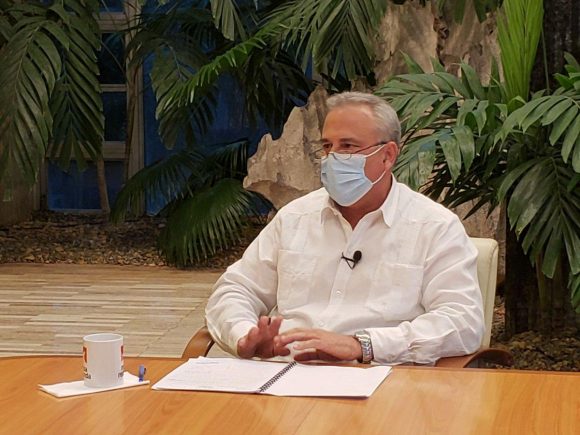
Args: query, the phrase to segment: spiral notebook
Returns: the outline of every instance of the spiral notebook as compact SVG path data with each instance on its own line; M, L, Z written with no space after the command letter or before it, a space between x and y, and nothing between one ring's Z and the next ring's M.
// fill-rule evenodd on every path
M365 368L300 364L295 362L285 363L227 358L209 358L201 357L189 360L171 372L153 386L154 390L186 390L265 394L280 396L343 397L369 397L390 373L391 368L387 366L376 366Z

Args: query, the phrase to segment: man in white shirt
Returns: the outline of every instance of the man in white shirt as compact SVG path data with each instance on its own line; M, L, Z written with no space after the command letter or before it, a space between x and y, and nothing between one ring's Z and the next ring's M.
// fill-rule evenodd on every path
M247 249L242 259L230 266L216 284L206 309L207 326L211 334L221 347L243 358L289 356L301 361L319 359L387 363L432 363L442 357L473 353L479 348L484 330L482 303L476 273L477 253L457 216L442 206L398 183L391 173L399 152L400 126L396 113L385 101L374 95L350 92L332 96L328 101L329 111L324 124L321 142L321 176L324 187L292 202L282 208Z

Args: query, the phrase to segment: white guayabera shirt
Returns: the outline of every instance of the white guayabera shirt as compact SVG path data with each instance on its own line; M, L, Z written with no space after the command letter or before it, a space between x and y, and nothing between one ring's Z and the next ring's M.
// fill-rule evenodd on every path
M240 260L228 268L216 284L206 309L207 325L211 334L221 346L235 353L238 341L256 324L259 315L267 315L273 309L284 318L281 332L297 327L323 329L349 335L364 328L371 334L375 362L391 364L411 362L431 363L442 357L472 353L480 347L484 329L481 294L478 286L476 265L477 251L470 241L458 217L441 205L397 182L393 176L393 185L385 202L379 209L364 216L353 230L336 208L323 187L284 206L248 248ZM352 270L341 254L351 258L358 249L363 256Z

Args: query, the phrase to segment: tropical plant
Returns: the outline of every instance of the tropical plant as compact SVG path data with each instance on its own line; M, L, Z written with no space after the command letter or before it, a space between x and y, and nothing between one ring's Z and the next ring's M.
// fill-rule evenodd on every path
M4 0L0 3L0 117L0 180L9 181L20 172L31 185L36 182L39 170L46 156L58 161L65 170L73 157L81 170L87 166L87 159L98 160L101 156L104 122L98 77L97 55L100 45L98 26L95 18L98 8L98 0L63 0L56 2L24 2Z
M561 86L551 95L535 94L531 100L510 114L502 128L502 137L520 133L522 137L508 159L509 170L498 189L498 200L502 201L509 196L507 211L511 226L522 242L522 246L545 275L550 278L561 275L562 257L567 258L568 285L571 290L572 304L580 313L580 65L573 57L568 56L567 75L558 74L557 79Z
M305 100L315 84L303 73L313 68L325 78L328 86L348 87L353 79L363 76L371 76L374 65L374 38L388 2L359 0L269 0L252 2L244 0L198 0L192 1L160 2L160 8L152 13L140 15L126 30L129 72L153 58L152 83L156 97L160 133L166 146L193 151L202 147L200 138L212 123L218 91L224 77L235 81L244 93L244 111L250 123L264 122L272 131L279 130L291 109ZM32 1L0 0L0 106L7 109L0 113L0 181L4 182L19 172L24 173L30 183L34 183L46 156L56 159L65 170L73 159L80 170L85 169L88 159L102 163L103 118L96 55L100 41L96 18L99 0L78 0ZM473 0L480 19L495 8L499 0ZM457 20L462 17L467 0L437 0L438 6L451 5L455 7ZM140 196L129 186L116 207L125 207ZM182 180L164 177L165 189L175 191ZM125 212L116 210L115 215L120 217ZM406 0L393 0L397 5ZM214 196L216 205L221 198Z
M567 76L558 76L563 86L552 95L536 94L528 104L530 76L542 25L542 1L505 0L499 18L499 37L504 78L503 83L495 64L489 82L483 84L472 67L461 64L461 79L449 74L435 61L433 65L434 72L428 74L408 58L410 73L394 77L376 92L391 102L401 117L405 142L396 173L401 180L416 188L424 185L426 193L452 207L475 200L471 214L487 203L492 209L505 201L510 225L531 260L546 277L561 279L560 273L570 272L569 286L573 306L580 312L580 258L578 249L580 229L580 169L574 158L580 155L577 66L571 58ZM546 297L542 292L543 276L537 276L540 287L540 301Z
M240 140L220 147L216 151L209 153L192 150L182 150L161 161L140 171L132 177L119 196L111 217L114 222L122 221L130 209L138 209L142 203L143 191L167 204L160 214L167 217L167 223L160 235L159 246L163 255L170 263L183 266L200 261L213 255L237 242L241 231L250 216L254 216L259 219L263 210L271 208L271 204L260 195L243 189L242 180L246 173L249 144L248 140Z

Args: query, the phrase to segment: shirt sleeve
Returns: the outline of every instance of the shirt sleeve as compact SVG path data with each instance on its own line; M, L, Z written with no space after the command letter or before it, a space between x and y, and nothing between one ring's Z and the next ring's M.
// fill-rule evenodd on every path
M463 355L473 353L480 347L485 327L483 317L482 297L477 278L477 250L470 241L459 219L455 215L452 221L438 232L427 252L424 268L421 303L426 312L411 321L405 321L395 327L373 328L368 329L372 339L375 362L393 364L412 362L424 364L432 364L442 357Z
M256 325L260 315L265 315L271 311L276 304L277 278L277 263L279 232L279 219L277 215L261 232L255 240L249 245L241 259L229 267L216 283L206 306L206 321L209 332L221 347L233 354L237 354L237 341L247 334L252 327Z

